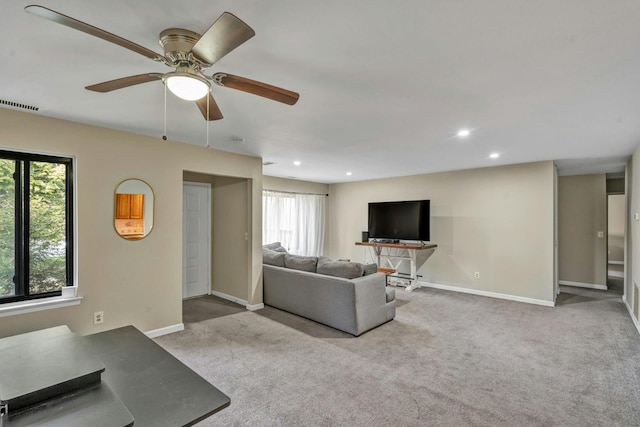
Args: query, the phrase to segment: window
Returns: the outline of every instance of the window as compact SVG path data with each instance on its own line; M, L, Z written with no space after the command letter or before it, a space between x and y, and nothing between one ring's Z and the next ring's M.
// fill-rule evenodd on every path
M279 241L292 254L318 256L323 254L325 219L325 203L326 195L293 193L263 190L263 244Z
M73 186L72 158L13 152L0 150L0 303L6 303L60 295L62 287L73 285Z

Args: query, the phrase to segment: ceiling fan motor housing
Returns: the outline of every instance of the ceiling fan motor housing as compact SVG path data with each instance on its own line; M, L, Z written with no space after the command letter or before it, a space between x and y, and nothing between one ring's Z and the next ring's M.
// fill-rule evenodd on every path
M197 69L206 68L211 64L204 64L194 58L191 52L192 47L200 39L201 35L195 32L189 30L177 28L170 28L161 32L159 38L159 42L164 51L164 55L169 65L177 67L179 66L192 68L197 63Z

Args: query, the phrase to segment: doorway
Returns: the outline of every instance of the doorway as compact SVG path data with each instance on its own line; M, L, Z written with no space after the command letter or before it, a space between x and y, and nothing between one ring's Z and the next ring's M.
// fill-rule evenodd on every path
M623 194L608 194L607 199L607 209L608 215L607 226L607 285L610 290L619 291L622 295L624 283L624 273L625 269L624 262L625 245L626 211L626 196Z
M187 284L187 274L195 275L207 271L206 291L201 287L193 293L186 293L189 299L205 299L212 295L246 306L249 298L251 267L251 183L250 179L207 174L191 171L183 171L183 186L204 186L209 189L209 198L200 200L185 193L183 197L183 205L190 203L209 208L209 216L206 222L206 228L199 226L189 226L190 230L187 230L190 214L183 210L183 283ZM200 249L197 254L204 254L208 263L206 270L200 269L191 271L192 267L187 259L187 251L193 251L191 239L195 229L197 234L208 241L209 247L205 250ZM183 306L183 319L185 310L189 310L192 306L184 301ZM200 294L203 298L192 298Z
M184 182L183 187L183 299L209 294L211 290L210 282L211 260L211 185L206 183Z

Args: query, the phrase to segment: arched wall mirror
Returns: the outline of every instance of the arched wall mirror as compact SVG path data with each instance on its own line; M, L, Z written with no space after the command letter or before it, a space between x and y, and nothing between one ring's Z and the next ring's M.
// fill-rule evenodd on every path
M151 231L153 227L154 215L154 194L152 188L144 181L137 179L128 179L123 181L116 187L114 201L114 227L118 235L127 240L139 240L147 236Z

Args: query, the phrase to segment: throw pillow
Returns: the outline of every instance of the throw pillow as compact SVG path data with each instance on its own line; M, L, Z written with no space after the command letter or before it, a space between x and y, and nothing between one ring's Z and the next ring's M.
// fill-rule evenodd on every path
M287 251L281 244L281 242L274 242L269 244L263 245L263 248L279 252L287 252Z
M284 254L284 259L285 267L297 270L312 272L316 272L318 257L310 256L303 256L288 254Z
M378 267L376 263L371 263L373 264L365 264L363 265L364 269L363 275L365 276L376 273Z
M317 271L318 273L348 279L353 279L362 276L364 271L364 268L362 264L354 262L324 260L318 263Z
M285 267L285 257L286 253L263 248L262 250L263 254L263 264L273 265L280 267Z

